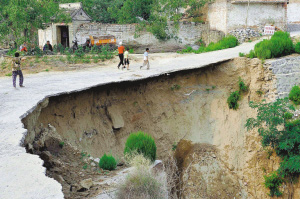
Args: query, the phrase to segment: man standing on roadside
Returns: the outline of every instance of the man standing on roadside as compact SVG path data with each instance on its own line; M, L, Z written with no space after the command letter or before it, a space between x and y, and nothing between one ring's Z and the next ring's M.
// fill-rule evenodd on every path
M148 52L149 54L149 48L146 48L146 52L144 54L144 62L142 66L140 66L140 69L143 69L141 68L147 65L147 70L151 69L150 68L149 59Z
M122 64L122 68L124 65L124 54L125 48L122 44L122 42L120 42L119 45L118 50L119 54L120 62L118 65L118 70Z
M16 88L16 79L19 74L19 85L20 87L24 87L23 84L23 76L21 68L21 63L22 59L18 56L20 56L19 52L16 52L15 54L15 58L13 58L12 63L12 75L13 83L13 87Z

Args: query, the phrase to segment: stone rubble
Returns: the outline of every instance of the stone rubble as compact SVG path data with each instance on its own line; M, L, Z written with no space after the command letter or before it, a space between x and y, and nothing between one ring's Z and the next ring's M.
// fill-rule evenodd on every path
M264 31L264 27L261 27L256 30L251 28L239 29L233 30L229 32L229 34L234 36L238 39L239 43L243 43L248 41L252 38L257 38L262 36Z

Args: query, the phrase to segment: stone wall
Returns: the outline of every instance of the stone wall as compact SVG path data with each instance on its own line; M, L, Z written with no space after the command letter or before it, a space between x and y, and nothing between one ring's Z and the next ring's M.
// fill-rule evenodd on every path
M300 56L296 56L298 57L288 57L280 59L268 61L266 64L272 72L274 75L276 79L275 87L277 90L277 97L281 98L284 97L288 97L288 95L290 91L294 85L300 85Z
M154 35L148 32L140 32L138 37L136 37L136 24L127 24L123 25L115 24L107 24L93 23L81 24L76 31L76 37L79 41L79 44L83 44L89 36L112 35L116 37L118 43L121 41L126 45L133 47L142 52L146 46L150 48L152 52L175 51L183 48L187 45L191 45L195 44L198 40L203 39L205 43L209 43L213 41L218 41L225 35L221 32L217 31L209 31L209 25L200 23L188 22L183 22L179 24L179 29L177 30L170 26L170 29L174 31L173 38L166 41L161 41L156 39Z
M239 43L245 43L243 42L251 40L251 38L256 38L262 36L264 31L264 27L260 27L262 28L257 28L255 29L251 28L237 29L229 32L229 34L234 36L238 39Z

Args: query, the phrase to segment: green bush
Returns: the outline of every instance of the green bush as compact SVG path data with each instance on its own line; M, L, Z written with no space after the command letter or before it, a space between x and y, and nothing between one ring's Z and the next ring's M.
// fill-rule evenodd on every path
M242 92L247 92L248 90L248 88L245 84L243 80L239 77L239 83L238 81L239 86L239 90Z
M281 196L282 194L283 193L279 190L279 186L283 183L283 179L282 178L278 176L277 172L274 172L272 173L268 176L264 176L265 180L265 187L270 189L270 193L269 195L273 197L274 196Z
M110 171L115 169L117 167L117 163L115 159L112 155L108 155L104 154L101 158L99 162L99 167L105 170L110 170Z
M239 55L239 57L245 57L245 54L240 52Z
M300 54L300 42L298 42L295 46L295 52L299 54Z
M178 53L194 53L198 54L200 53L214 51L230 48L236 47L238 45L238 41L236 38L236 37L230 35L223 38L223 39L216 43L211 43L206 47L201 46L198 50L193 50L192 47L188 46L184 49L182 51L178 51Z
M148 158L152 161L155 161L156 157L156 145L154 139L149 135L143 132L139 131L140 132L130 134L129 137L128 137L125 145L124 154L135 152L142 154L147 158Z
M230 110L231 109L237 110L239 106L238 103L239 99L240 101L240 96L239 91L234 91L236 92L232 92L227 100L227 102L229 106Z
M255 56L261 59L267 59L279 57L283 56L288 55L294 52L294 46L289 33L287 32L277 31L279 32L275 32L275 33L270 40L264 40L255 45L254 52L255 52Z
M293 115L293 114L289 112L285 112L287 113L284 113L284 118L288 120L291 119L292 119Z
M297 105L299 105L300 103L300 90L299 86L294 86L291 90L289 94L289 99L295 103Z

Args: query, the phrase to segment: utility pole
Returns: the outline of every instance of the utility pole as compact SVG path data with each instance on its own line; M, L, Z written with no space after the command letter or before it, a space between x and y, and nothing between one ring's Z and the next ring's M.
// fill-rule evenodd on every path
M248 16L249 12L250 0L248 0L247 14L246 17L246 27L245 28L249 27L248 26Z

